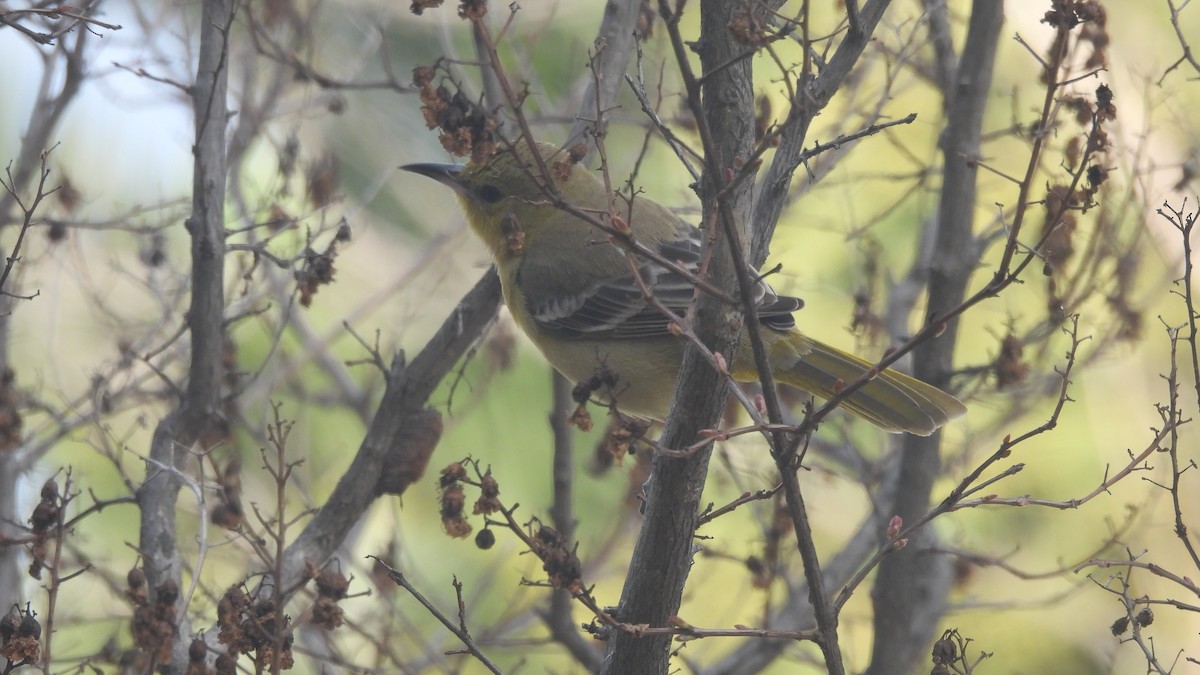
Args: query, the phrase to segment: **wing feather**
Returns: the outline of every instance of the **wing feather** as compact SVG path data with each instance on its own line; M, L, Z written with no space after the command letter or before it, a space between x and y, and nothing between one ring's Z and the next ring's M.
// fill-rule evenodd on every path
M633 275L628 274L593 283L569 294L539 296L529 309L533 319L543 331L567 339L636 339L669 335L669 319L655 304L648 302ZM652 261L648 261L639 267L639 275L657 302L677 315L684 315L693 299L695 286L686 275ZM756 303L761 323L770 328L784 332L795 327L792 313L804 306L799 298L778 295L765 281L758 279L756 291ZM702 232L681 221L677 238L660 242L658 247L663 256L694 275L698 272L702 258Z

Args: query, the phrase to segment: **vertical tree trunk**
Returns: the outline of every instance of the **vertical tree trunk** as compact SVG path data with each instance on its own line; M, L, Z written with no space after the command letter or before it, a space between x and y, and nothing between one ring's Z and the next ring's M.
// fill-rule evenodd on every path
M620 601L618 618L626 623L666 626L678 611L695 549L693 538L710 455L708 448L684 459L655 455L645 514ZM705 216L722 220L717 211L736 213L740 222L746 222L753 182L747 180L726 200L726 209L719 209L713 199L723 185L724 167L732 167L736 156L746 157L754 144L754 114L750 58L729 64L744 49L732 41L728 28L732 13L741 3L724 0L701 1L701 35L697 49L706 72L719 66L727 66L704 82L702 99L695 80L689 81L689 105L702 129L706 156L703 196ZM689 347L677 386L675 400L661 441L668 447L683 447L696 438L700 430L718 425L729 389L724 378ZM617 632L610 636L603 672L607 675L662 675L668 672L671 636L635 636ZM740 329L740 313L711 297L701 297L693 317L697 335L712 350L723 353L732 364ZM714 253L709 279L719 288L736 288L735 263L723 236L713 239ZM677 59L687 65L676 41ZM718 222L717 227L734 227L732 222Z
M942 190L929 281L929 311L935 316L960 304L977 257L973 228L977 170L972 161L979 153L983 116L990 86L999 32L1003 21L1003 4L994 0L975 0L962 59L953 81L954 91L946 91L948 123L942 141L944 160ZM868 675L890 675L913 672L941 629L939 623L953 579L951 561L930 551L938 539L932 528L925 528L911 538L907 547L883 560L873 591L875 641ZM892 512L910 523L928 510L933 483L940 471L941 432L929 437L905 436L897 497ZM950 376L958 324L953 321L939 338L922 343L914 352L914 375L936 386L945 387Z
M181 403L160 422L153 435L146 479L136 495L142 516L139 547L153 603L159 593L173 587L178 596L177 609L188 600L182 584L182 563L175 523L175 507L188 458L194 444L215 424L220 401L220 367L225 346L223 281L225 250L226 138L229 35L236 6L235 0L204 0L201 22L201 36L197 76L190 92L193 98L195 134L192 212L185 224L191 237L191 298L187 320L192 341L188 380ZM172 662L166 672L182 672L186 665L189 628L185 611L178 611Z

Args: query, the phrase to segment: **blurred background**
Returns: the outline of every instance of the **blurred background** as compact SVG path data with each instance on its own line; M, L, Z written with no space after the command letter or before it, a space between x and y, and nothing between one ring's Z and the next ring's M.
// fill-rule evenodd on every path
M230 364L240 391L230 433L212 452L214 466L240 457L243 503L268 511L276 502L275 483L261 468L274 406L292 425L286 456L301 461L286 492L290 517L323 503L356 452L383 385L366 346L415 354L490 265L449 191L396 168L411 162L454 161L423 120L410 72L438 60L465 92L481 91L469 28L449 6L414 14L403 3L377 2L248 3L273 45L244 38L249 15L240 13L231 54L232 143L242 149L231 175L230 231L259 224L257 239L235 235L226 275ZM0 160L14 167L33 128L50 120L47 185L61 186L41 208L12 274L17 294L36 296L11 305L5 346L22 402L22 456L31 459L11 498L24 523L46 479L69 476L82 495L76 507L129 494L186 355L186 338L175 340L186 307L193 126L186 88L194 76L199 3L106 2L92 16L121 29L90 26L41 46L13 28L0 27ZM1021 283L963 316L954 383L971 412L945 430L946 475L933 492L943 496L1004 438L1044 424L1054 407L1072 338L1060 329L1077 313L1079 348L1058 427L1013 449L1025 470L990 487L987 493L1060 502L1085 496L1154 440L1172 364L1168 328L1184 325L1182 235L1155 211L1165 203L1195 213L1200 145L1200 74L1184 63L1167 1L1107 4L1105 67L1081 68L1070 92L1093 99L1098 84L1111 86L1119 116L1109 127L1108 182L1096 208L1078 215L1073 250L1048 276L1035 261ZM537 615L550 590L520 582L543 577L539 561L505 531L490 551L442 532L436 471L467 455L491 470L518 519L545 518L551 499L551 370L504 313L430 400L446 426L428 473L401 497L382 498L354 531L339 558L353 596L341 603L349 624L296 663L299 672L334 672L321 659L351 672L483 672L477 662L442 653L460 647L454 637L373 569L365 555L383 556L448 613L456 603L452 577L461 581L473 635L505 672L584 672L547 634ZM894 2L854 76L809 133L810 144L916 112L917 120L821 155L794 179L795 195L770 249L776 289L805 298L801 330L830 343L874 358L920 325L921 312L889 317L888 308L917 257L938 199L942 102L927 73L926 2ZM1110 630L1126 609L1111 591L1117 569L1074 568L1087 560L1135 557L1193 577L1197 572L1176 535L1167 455L1155 453L1128 478L1078 509L999 506L959 510L932 523L959 558L951 612L941 620L991 656L978 673L1124 673L1145 670L1146 655ZM976 220L986 252L972 289L989 280L1029 155L1029 134L1045 93L1037 61L1054 35L1043 19L1048 2L1009 2L988 112ZM119 503L90 516L71 533L65 555L84 573L57 612L53 671L112 657L131 644L124 574L137 563L135 507ZM529 2L514 13L500 44L506 67L527 93L523 108L542 140L562 142L588 82L587 64L604 3ZM801 563L785 537L773 578L754 574L771 537L774 506L768 499L708 523L680 615L697 626L759 625ZM596 458L604 427L575 432L578 553L600 604L616 604L639 518L636 498L648 450L615 463ZM845 461L847 450L872 460L887 456L892 439L842 414L823 424L803 478L822 555L833 555L871 507L871 480ZM645 195L695 219L698 203L674 154L653 135L635 97L624 87L606 139L612 176L633 179ZM192 612L197 630L211 624L220 592L259 569L244 536L212 527ZM774 484L774 464L756 435L720 444L704 498L718 505ZM652 30L640 67L659 115L686 140L694 139L665 36ZM1161 660L1200 655L1193 614L1162 606L1148 631ZM864 586L842 614L842 645L851 671L866 667L871 645L870 602ZM1085 130L1068 111L1050 136L1034 199L1068 176L1067 145ZM293 273L306 250L325 253L337 238L334 279L302 305ZM777 65L755 56L763 116L778 117L787 104ZM680 669L714 663L742 639L716 638L680 643ZM765 673L820 672L820 657L811 644L795 644ZM1185 589L1135 569L1130 596L1170 599ZM207 512L186 489L180 505L181 541L194 541ZM1183 517L1200 516L1200 485L1188 470L1179 493ZM844 10L833 1L812 4L816 25L834 26ZM74 75L53 54L78 40L88 30ZM953 34L961 45L970 3L950 1ZM1178 442L1185 467L1195 458L1195 433L1185 424ZM37 604L39 582L26 576L9 593ZM1179 14L1181 35L1200 36L1200 10ZM78 76L78 91L60 111L54 93ZM498 32L509 22L509 8L493 4L488 20ZM1182 372L1185 419L1195 384ZM11 251L18 228L8 221L1 242ZM700 30L689 16L683 34Z

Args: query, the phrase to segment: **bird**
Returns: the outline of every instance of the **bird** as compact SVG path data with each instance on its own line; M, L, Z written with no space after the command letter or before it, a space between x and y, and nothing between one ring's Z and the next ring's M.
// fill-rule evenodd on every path
M604 182L587 168L561 159L542 177L533 150L543 158L554 158L558 152L554 145L518 143L466 164L440 163L407 164L400 168L435 180L455 191L471 228L489 249L501 280L503 297L516 325L526 334L554 368L574 383L590 383L604 402L624 414L662 422L668 414L686 345L662 307L682 317L695 296L695 285L703 254L703 232L661 205L640 196L620 208L631 239L661 255L637 262L635 275L623 249L592 223L557 206L546 186L552 181L555 193L582 213L608 213L614 200ZM764 347L776 380L827 400L873 367L874 363L811 338L798 330L793 313L804 305L798 298L778 294L756 273L756 311ZM885 369L842 401L839 406L885 431L926 436L966 412L966 406L955 397L927 383L891 369ZM739 381L758 380L746 327L730 372Z

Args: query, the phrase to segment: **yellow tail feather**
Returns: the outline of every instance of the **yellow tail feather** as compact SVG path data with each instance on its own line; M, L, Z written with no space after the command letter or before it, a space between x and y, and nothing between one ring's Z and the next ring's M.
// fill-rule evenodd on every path
M890 369L884 371L841 403L841 407L891 433L907 432L923 436L929 436L939 427L965 413L967 408L956 398L927 383ZM807 337L793 333L788 341L800 356L787 368L775 368L777 377L783 382L823 398L833 397L835 383L848 384L872 367L873 363Z

